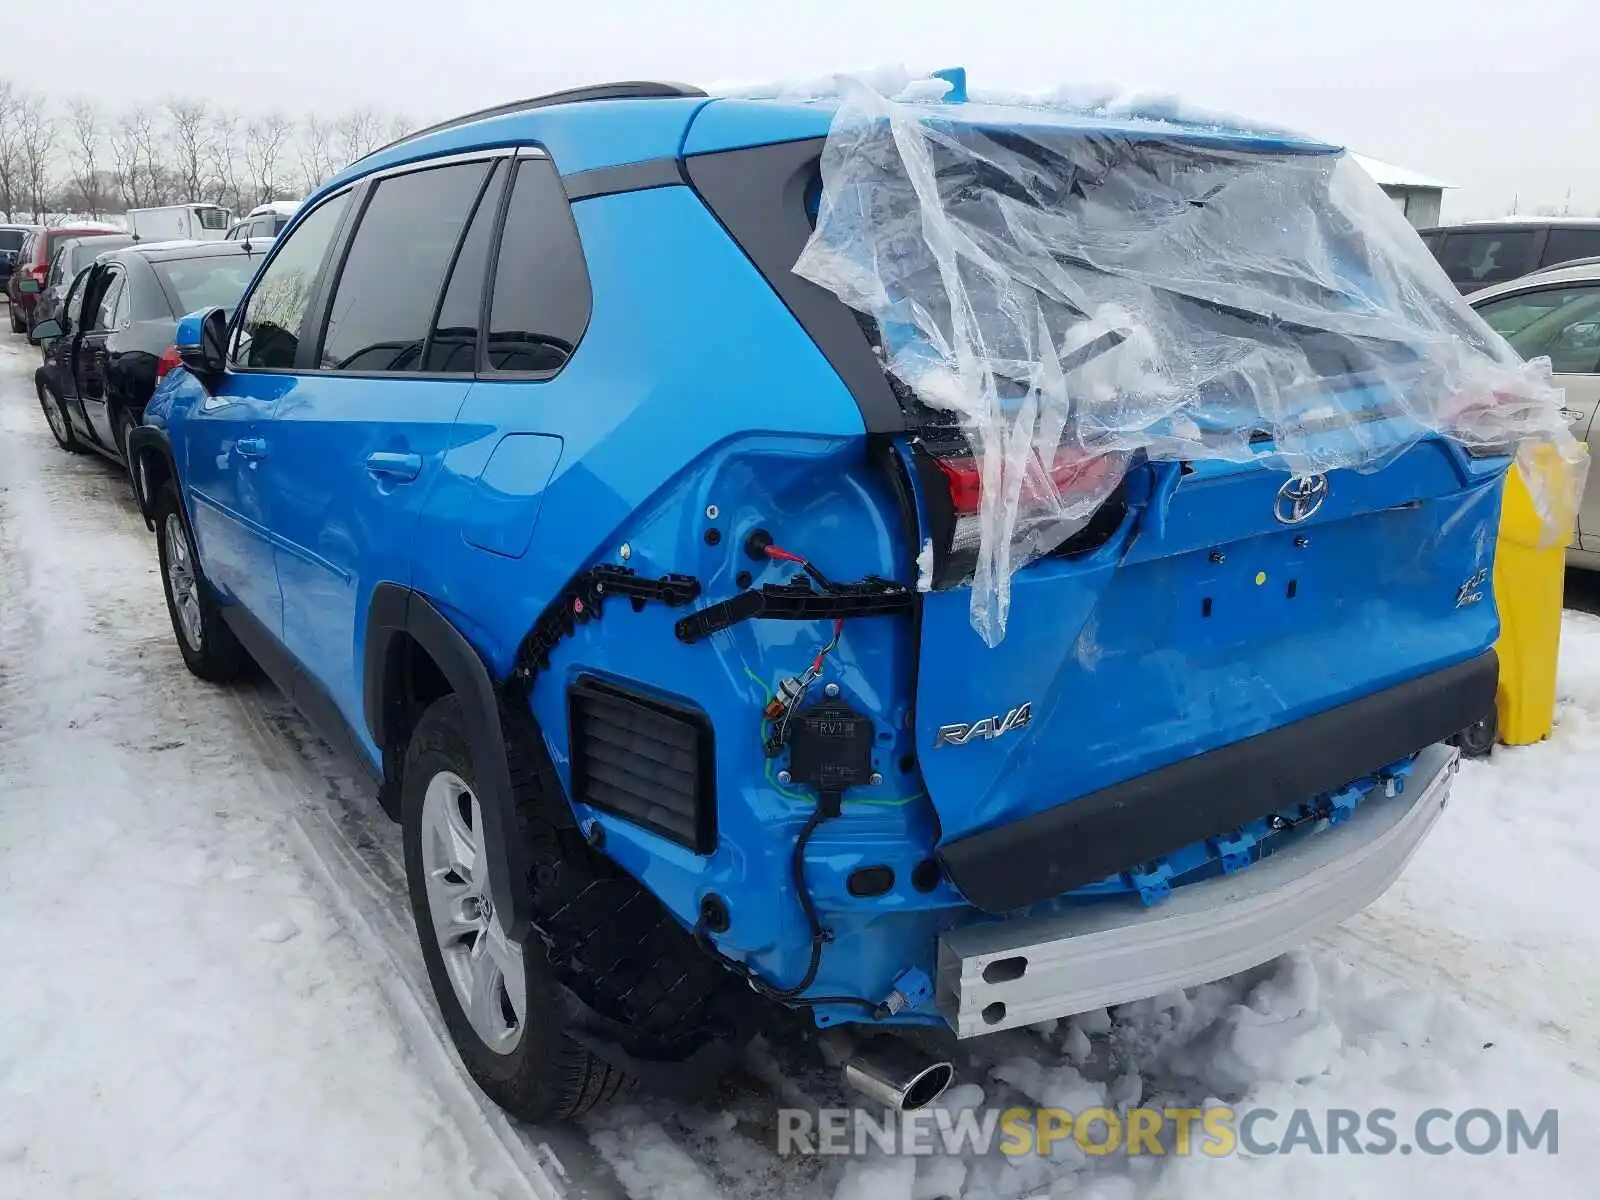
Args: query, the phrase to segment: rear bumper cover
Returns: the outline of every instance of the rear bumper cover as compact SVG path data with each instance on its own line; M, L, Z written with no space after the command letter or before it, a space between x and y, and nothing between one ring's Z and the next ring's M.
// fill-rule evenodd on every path
M1493 710L1499 668L1491 649L1473 659L1106 788L1014 822L952 841L937 851L946 873L971 904L987 912L1000 913L1027 907L1336 789L1460 732Z
M1435 744L1420 753L1404 794L1361 804L1345 824L1309 834L1247 869L1176 889L1168 901L1149 909L1132 899L1087 904L1063 914L966 926L939 938L936 990L937 1009L959 1037L970 1037L1138 999L1222 978L1272 959L1366 907L1389 887L1440 815L1459 762L1456 749Z

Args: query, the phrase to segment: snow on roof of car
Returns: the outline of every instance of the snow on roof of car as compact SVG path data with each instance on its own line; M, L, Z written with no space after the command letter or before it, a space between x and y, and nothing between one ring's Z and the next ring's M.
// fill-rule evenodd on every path
M293 216L304 203L299 200L275 200L258 205L250 210L247 217L269 214L287 216Z
M1363 155L1352 152L1348 155L1381 186L1426 189L1454 189L1457 185L1439 180L1416 171Z

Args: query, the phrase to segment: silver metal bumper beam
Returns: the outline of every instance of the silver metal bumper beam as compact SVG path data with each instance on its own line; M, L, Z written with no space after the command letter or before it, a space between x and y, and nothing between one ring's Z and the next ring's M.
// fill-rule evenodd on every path
M1049 916L975 924L946 933L939 939L936 1006L958 1037L971 1037L1139 999L1219 979L1267 961L1303 943L1369 905L1389 887L1433 825L1446 802L1459 757L1456 749L1439 744L1422 751L1401 795L1366 801L1345 824L1311 833L1242 871L1177 888L1162 904L1147 908L1132 898L1092 903Z

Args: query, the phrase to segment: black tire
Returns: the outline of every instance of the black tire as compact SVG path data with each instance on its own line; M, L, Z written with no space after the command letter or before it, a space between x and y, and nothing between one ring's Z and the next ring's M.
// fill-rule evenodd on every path
M42 411L53 435L59 447L71 453L86 453L87 449L77 437L68 417L63 402L48 388L36 382L36 388Z
M190 672L199 678L214 683L226 683L234 679L248 660L245 652L223 617L221 609L200 569L192 533L175 485L169 482L158 495L155 517L159 566L169 615L178 647ZM198 614L196 636L191 637L180 614L180 598L175 595L174 560L170 555L175 537L183 538L182 549L191 570L191 589L186 594L193 598Z
M26 325L19 318L19 314L15 303L8 302L7 306L10 323L11 332L18 334L24 334L27 332Z
M113 418L113 434L115 447L124 464L129 466L131 479L131 465L128 458L128 437L136 424L126 409L118 407L115 411Z
M1465 758L1486 758L1492 755L1498 739L1498 717L1497 710L1491 710L1488 714L1477 722L1458 733L1452 740Z
M428 897L423 853L425 800L429 786L444 772L458 777L476 794L477 785L463 708L454 694L434 702L421 717L408 744L403 771L401 805L405 863L413 914L430 983L452 1039L470 1075L490 1098L511 1114L537 1124L576 1116L617 1095L631 1083L626 1074L596 1057L567 1036L568 1010L562 986L539 938L531 937L521 946L525 990L525 1016L518 1039L505 1053L492 1049L467 1016L445 964ZM526 775L512 771L519 812L526 822L541 820L541 799Z

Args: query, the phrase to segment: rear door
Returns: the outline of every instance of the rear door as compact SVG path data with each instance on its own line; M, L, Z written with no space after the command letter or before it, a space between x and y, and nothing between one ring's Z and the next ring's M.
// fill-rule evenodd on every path
M360 663L368 608L374 587L381 583L410 584L412 536L471 381L471 358L429 360L429 336L446 278L475 210L491 212L498 199L499 160L490 156L387 173L363 184L360 213L330 291L316 366L282 397L265 429L272 456L272 537L284 598L284 642L322 694L297 697L313 713L329 700L375 756L365 731Z
M101 267L85 313L84 327L75 347L74 366L78 403L89 432L96 442L107 449L114 445L107 413L106 383L108 364L108 342L112 334L127 323L130 298L126 295L127 275L121 264L108 264Z
M1528 290L1494 298L1478 308L1479 314L1525 358L1549 357L1555 382L1564 392L1563 410L1575 438L1582 442L1596 436L1595 415L1600 405L1600 281ZM1573 543L1588 549L1600 549L1600 488L1586 488Z

